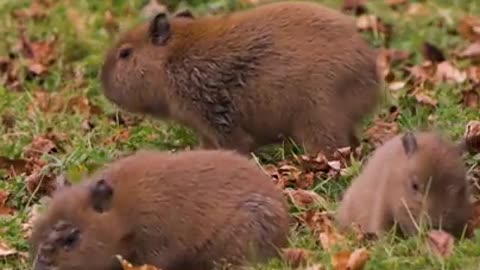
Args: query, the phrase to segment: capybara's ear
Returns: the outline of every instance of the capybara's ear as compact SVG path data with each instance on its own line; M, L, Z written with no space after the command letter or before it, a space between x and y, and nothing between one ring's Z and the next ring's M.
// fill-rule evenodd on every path
M93 184L90 189L90 199L92 207L96 212L102 213L108 211L110 207L113 196L114 191L110 184L104 179L100 179Z
M176 13L174 16L177 17L187 18L194 19L194 17L193 13L189 10L187 9L183 9L185 10L182 10Z
M171 34L170 23L168 19L167 14L164 12L160 12L151 20L149 29L149 33L152 44L156 45L161 46L165 45L168 40L169 39Z
M404 150L407 156L412 156L417 150L417 142L415 137L413 133L412 132L408 132L404 134L401 139Z

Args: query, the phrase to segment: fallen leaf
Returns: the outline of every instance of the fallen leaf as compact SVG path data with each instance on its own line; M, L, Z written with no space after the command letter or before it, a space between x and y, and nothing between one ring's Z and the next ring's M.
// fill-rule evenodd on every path
M282 251L284 260L290 265L295 268L306 265L309 258L312 256L313 252L302 248L283 248Z
M438 101L429 94L425 89L418 87L411 93L412 97L413 95L417 101L418 102L421 104L428 105L434 108L438 105Z
M363 269L365 265L369 258L369 252L364 248L359 248L352 252L348 251L342 251L335 254L332 258L332 265L335 270L359 270Z
M347 270L347 267L348 263L351 253L350 251L340 251L342 252L338 252L332 256L332 265L334 270Z
M353 11L355 15L360 15L366 13L367 9L366 8L367 0L344 0L343 3L342 7L342 11L347 12Z
M111 36L115 36L114 35L119 32L120 28L119 24L114 17L112 12L109 10L108 9L105 13L104 18L104 27Z
M313 211L310 210L303 213L300 217L301 222L305 223L309 227L313 234L317 236L320 243L322 247L326 250L330 250L334 246L344 241L345 237L338 232L334 225L333 219L335 218L326 212L322 212L317 210Z
M385 0L385 3L388 5L392 7L402 5L407 3L409 1L405 0Z
M30 194L45 195L51 195L57 188L55 181L56 178L54 174L50 171L47 172L35 171L25 179L27 189Z
M32 142L28 145L24 147L24 156L28 159L39 159L43 154L47 154L55 152L57 152L57 147L55 143L50 139L45 136L37 136L33 138Z
M458 27L459 32L462 36L464 38L471 42L480 41L480 17L470 16L465 16L460 20L459 29Z
M406 69L410 74L413 80L413 84L416 85L422 85L424 82L429 81L433 81L437 67L437 66L430 62L431 61L427 61L419 65L417 65Z
M357 29L361 31L371 31L377 33L388 33L388 28L386 24L378 17L370 14L368 15L365 14L360 16L357 19Z
M161 12L165 12L167 11L167 7L166 6L161 4L156 0L151 0L143 7L142 8L140 12L141 16L145 18L150 18Z
M77 97L72 97L68 102L67 108L68 106L69 110L77 113L89 115L91 112L90 102L86 96L75 96Z
M42 112L49 113L58 113L63 111L68 107L62 94L54 92L48 92L42 89L37 89L34 93L34 97L28 109L30 114L34 116L37 109Z
M446 60L444 55L442 51L439 48L428 42L424 42L422 46L422 53L425 60L428 60L434 63L442 62Z
M467 91L462 91L462 103L464 107L471 108L477 108L479 103L479 95L477 90L475 89L471 89Z
M388 85L388 88L392 91L396 91L400 90L404 88L406 84L406 82L402 81L395 81L397 82L393 82Z
M478 41L476 42L471 44L457 55L460 57L463 58L469 58L480 61L480 41Z
M150 265L134 266L126 260L119 255L116 255L116 258L120 261L123 270L163 270L160 268L158 268L154 266Z
M304 270L325 270L325 267L324 266L319 264L314 264L316 265L307 266L309 267L304 268Z
M347 269L352 270L359 270L363 269L365 265L369 258L369 253L365 248L355 249L354 251L350 256L347 265Z
M479 85L480 85L480 66L471 66L466 69L466 73L469 80L473 82L474 84Z
M392 138L399 133L399 127L397 123L393 121L386 121L378 117L374 118L374 125L367 130L366 133L369 141L376 147L380 146L386 141Z
M54 45L56 44L57 40L57 36L55 35L49 40L32 41L26 34L25 26L21 24L20 29L21 53L27 60L27 65L30 72L35 75L42 75L46 73L49 65L53 64L57 57Z
M315 192L310 190L298 189L295 190L290 188L284 189L284 193L289 196L292 200L294 204L298 206L303 207L314 205L324 205L326 204L326 200L319 195L319 194Z
M479 153L480 151L480 121L476 120L472 120L467 123L464 134L465 145L468 152L471 154Z
M458 83L462 83L467 79L467 75L466 72L460 70L454 66L451 62L447 61L443 61L438 64L436 70L435 74L435 78L437 81L446 82Z
M390 82L394 79L391 70L391 65L407 60L410 56L410 53L407 51L381 48L379 51L377 58L377 65L379 72L383 78L386 82Z
M27 8L16 10L13 13L14 17L18 19L42 19L46 17L47 17L48 13L46 9L46 5L44 5L43 1L33 0L32 0L30 6Z
M7 243L0 239L0 258L3 258L8 256L13 255L17 253L17 249L16 251L15 249L10 247Z
M12 128L15 127L16 119L15 114L7 110L6 109L2 115L2 124L7 130Z
M5 215L11 215L15 212L14 209L11 208L6 205L9 197L10 195L10 193L6 191L0 189L0 216Z
M21 159L11 159L6 157L0 156L0 169L7 170L9 176L16 176L28 171L27 164L27 160Z
M125 129L117 131L113 136L112 136L108 138L104 141L104 145L108 145L116 143L119 143L127 141L130 137L130 130L126 129Z
M412 16L429 16L430 14L430 12L424 4L414 2L416 3L410 3L406 12L407 15Z
M454 240L453 236L452 236L446 232L439 230L433 230L429 232L428 233L427 238L427 242L431 250L437 255L446 258L446 257L450 257L453 253L454 244Z
M15 91L17 91L21 90L21 85L19 79L20 66L17 61L16 61L11 57L0 57L0 76L1 74L0 80L3 85L8 89Z
M66 1L68 2L66 6L67 6L66 13L67 11L67 16L75 30L76 34L83 37L86 32L87 22L87 18L75 8L73 8L71 1Z

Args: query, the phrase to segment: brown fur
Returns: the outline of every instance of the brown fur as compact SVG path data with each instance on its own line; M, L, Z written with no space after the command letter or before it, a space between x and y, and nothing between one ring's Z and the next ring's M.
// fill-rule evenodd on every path
M258 262L278 255L276 250L287 245L289 218L284 198L271 181L254 163L232 152L220 151L195 150L176 154L142 151L118 160L90 177L89 181L60 190L54 197L46 213L35 223L31 241L32 258L37 258L35 270L108 270L119 269L118 261L112 256L118 253L134 264L152 264L166 270L212 269L212 262L221 263L223 259L234 265L242 265L245 257L249 262ZM79 233L78 242L68 244L68 239L76 229ZM98 185L102 180L113 189L111 195Z
M298 1L266 4L256 8L224 15L189 18L180 16L175 16L162 20L153 19L126 32L109 52L102 69L102 80L104 92L107 98L121 107L132 112L149 114L163 119L171 119L194 129L199 134L203 147L235 149L242 153L249 153L264 145L281 142L281 138L289 137L309 152L326 151L349 145L357 146L356 125L373 110L379 100L381 81L376 65L377 51L370 47L357 32L354 20L350 17L315 3ZM160 45L154 44L150 32L156 21L170 27L158 32L165 41ZM123 50L129 50L129 56L125 59L118 58Z
M399 135L388 141L374 152L360 175L354 180L349 188L345 193L339 209L337 218L342 227L346 228L355 223L361 226L363 230L367 232L381 234L392 229L395 223L400 232L405 236L417 233L417 228L408 214L409 210L417 223L421 227L420 216L427 228L441 228L457 236L461 234L472 212L469 200L470 192L466 179L466 169L461 157L461 148L434 132L417 132L406 140L406 145L401 142L411 134L405 135ZM416 147L411 147L412 141L416 143ZM402 200L408 205L408 212ZM428 184L429 176L431 180L428 190ZM414 190L414 183L418 191Z

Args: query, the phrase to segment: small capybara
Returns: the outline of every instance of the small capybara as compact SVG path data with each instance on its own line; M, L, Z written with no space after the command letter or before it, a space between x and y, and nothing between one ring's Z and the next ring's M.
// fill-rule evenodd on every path
M463 150L460 144L455 144L437 132L429 131L408 132L395 136L375 151L366 164L360 175L355 179L344 194L337 215L337 219L342 228L347 228L355 222L365 232L381 235L396 228L398 233L404 236L413 236L425 225L429 228L442 229L456 236L461 236L472 213L470 201L470 189L466 179L466 169L461 157Z
M88 180L59 190L55 193L46 211L35 221L30 241L34 270L108 270L119 269L120 265L115 255L119 255L135 265L150 264L166 270L212 269L218 265L227 263L235 267L249 263L263 262L279 255L278 251L287 245L290 219L286 202L282 194L267 175L253 162L233 151L217 150L196 150L180 152L175 154L150 150L141 150L129 156L120 158L92 175Z
M246 155L262 146L279 143L286 138L290 138L309 153L323 152L327 155L337 148L359 144L356 130L361 121L374 110L380 99L383 82L376 64L378 51L369 45L357 31L354 19L346 14L309 1L287 1L259 5L255 8L225 14L196 17L184 12L171 16L162 13L122 34L107 54L101 70L102 89L107 99L125 110L174 121L195 130L199 136L202 149L232 149Z

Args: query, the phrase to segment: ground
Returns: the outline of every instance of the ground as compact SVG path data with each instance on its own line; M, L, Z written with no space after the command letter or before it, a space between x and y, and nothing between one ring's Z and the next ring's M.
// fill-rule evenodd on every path
M123 112L102 97L98 73L105 52L118 32L124 30L152 11L152 5L145 7L148 1L90 0L65 1L49 0L6 0L0 2L0 75L2 79L0 92L0 269L28 269L28 237L31 221L41 203L39 199L50 193L65 177L74 183L99 166L127 151L143 148L178 150L197 145L198 141L193 132L181 126ZM380 59L386 80L384 101L376 113L366 120L361 130L363 146L352 155L345 148L340 158L328 162L320 158L301 156L303 150L277 146L257 152L258 161L290 198L292 216L311 218L299 228L292 228L291 249L286 251L287 259L274 261L257 269L289 269L285 262L304 261L314 269L344 269L347 258L361 263L349 269L477 269L480 262L480 232L471 239L450 243L445 247L432 246L427 239L438 240L445 236L420 236L407 239L397 239L392 236L376 242L357 240L354 235L341 237L328 223L313 224L312 217L325 221L327 211L333 214L348 183L358 174L365 159L374 147L399 132L411 129L439 129L455 141L461 139L468 121L479 120L478 107L480 84L480 2L467 0L443 1L376 0L372 1L344 1L347 5L355 2L362 3L356 14L359 30L374 47L387 48L382 55L391 57ZM199 16L206 13L246 8L257 1L199 1L189 2L189 7ZM464 156L471 179L476 180L479 155L469 154ZM317 0L336 9L342 9L344 0ZM319 204L310 202L312 198L318 199ZM328 243L339 243L331 248Z

